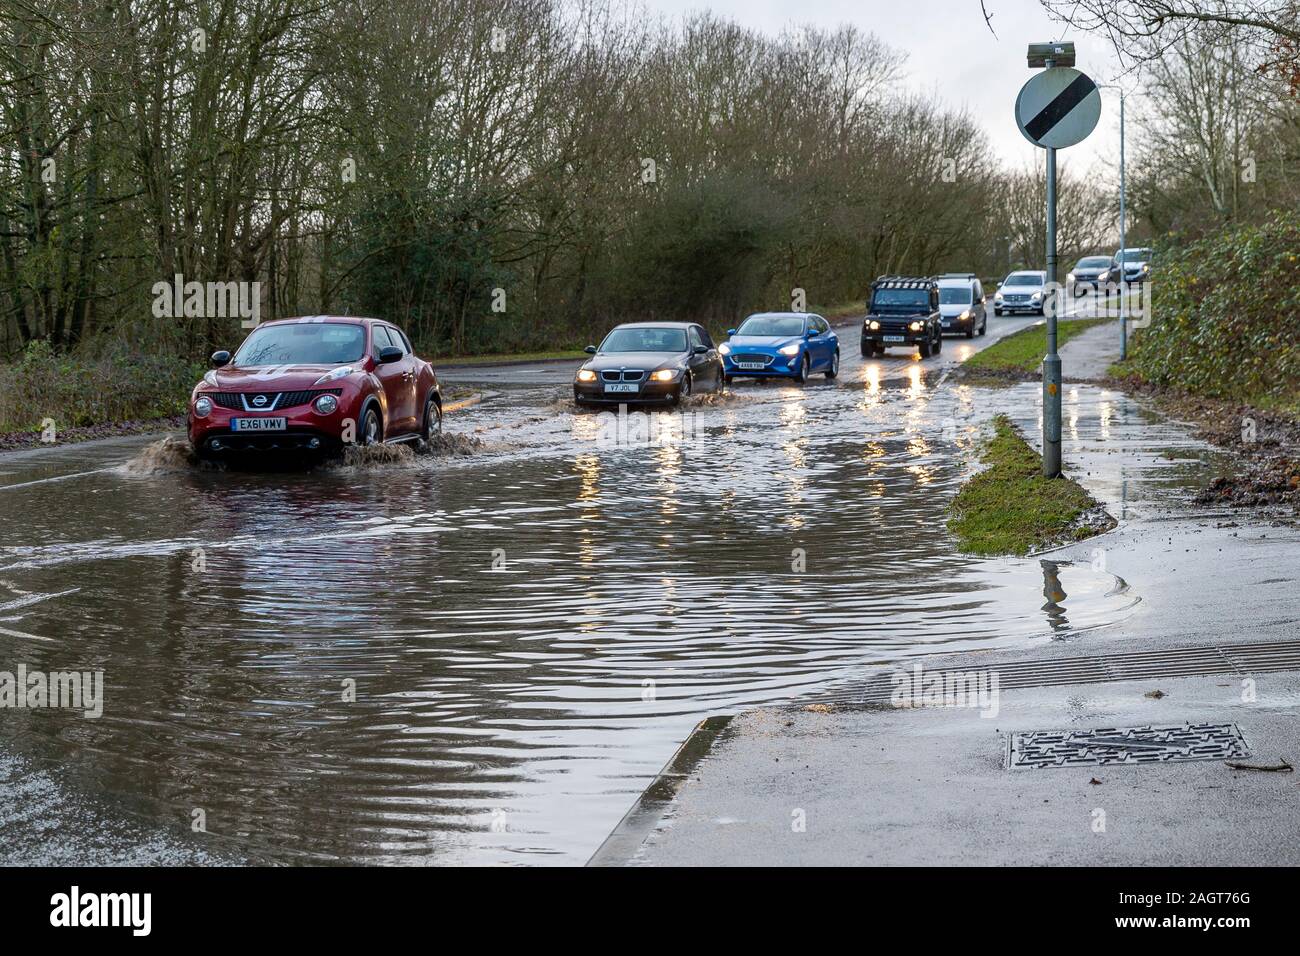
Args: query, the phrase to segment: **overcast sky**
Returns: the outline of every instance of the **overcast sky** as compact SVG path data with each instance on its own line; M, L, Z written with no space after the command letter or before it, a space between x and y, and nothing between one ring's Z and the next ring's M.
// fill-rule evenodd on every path
M1073 38L1077 52L1077 66L1101 84L1118 75L1116 59L1105 37L1073 30L1053 21L1036 0L986 0L997 38L988 32L977 0L705 0L643 0L651 10L675 17L690 11L707 9L773 35L789 24L810 23L827 28L848 21L908 53L906 84L955 106L965 106L984 123L994 152L1011 165L1032 162L1040 151L1021 137L1012 109L1020 87L1032 74L1025 61L1028 42ZM1109 180L1118 180L1118 92L1102 89L1103 110L1096 132L1081 144L1057 154L1075 170L1094 167ZM1130 135L1134 100L1129 100Z

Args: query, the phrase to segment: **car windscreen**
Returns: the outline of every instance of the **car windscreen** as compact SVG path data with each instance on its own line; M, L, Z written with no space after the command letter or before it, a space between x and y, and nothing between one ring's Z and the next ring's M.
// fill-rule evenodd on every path
M756 336L794 336L802 334L804 329L804 322L801 317L789 316L752 316L743 321L737 331L737 335Z
M684 352L686 348L686 333L683 329L661 328L645 328L632 327L615 329L609 334L598 351L609 353L630 352Z
M929 292L925 289L895 289L885 288L876 290L873 297L873 306L893 308L904 307L911 307L919 309L929 309Z
M1009 275L1003 284L1006 286L1032 286L1037 287L1043 285L1043 279L1037 275L1029 274Z
M1129 249L1121 251L1118 257L1122 262L1139 262L1148 261L1151 257L1151 249Z
M954 305L958 304L967 305L972 303L972 291L969 286L955 287L941 287L939 288L940 304Z
M1109 266L1111 261L1108 257L1090 257L1079 260L1078 267L1084 268L1105 268Z
M365 350L365 328L359 324L327 323L302 324L270 325L253 331L237 352L232 362L233 366L250 367L273 365L337 365L360 360Z

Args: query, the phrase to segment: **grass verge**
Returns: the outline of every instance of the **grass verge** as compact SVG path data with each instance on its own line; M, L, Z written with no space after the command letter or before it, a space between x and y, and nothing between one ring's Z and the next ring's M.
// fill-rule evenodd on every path
M51 442L62 443L173 427L183 419L190 390L203 373L204 366L169 357L143 355L118 348L93 355L76 352L69 354L55 353L45 342L33 342L15 363L0 365L0 449L17 448Z
M1045 323L1026 328L1005 337L992 345L973 355L963 363L963 369L994 373L1014 372L1033 373L1038 372L1047 348ZM1076 336L1096 326L1112 322L1113 318L1106 318L1062 320L1058 322L1058 349Z
M1023 555L1061 543L1086 538L1113 527L1114 522L1079 484L1068 478L1047 479L1042 474L1042 457L1025 442L1007 417L999 415L993 421L993 434L982 447L981 461L988 467L964 484L949 506L948 530L958 538L961 552L980 555Z

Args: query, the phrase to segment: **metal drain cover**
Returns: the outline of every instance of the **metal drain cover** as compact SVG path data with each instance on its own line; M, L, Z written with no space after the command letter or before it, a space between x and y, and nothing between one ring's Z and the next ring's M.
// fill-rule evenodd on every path
M1223 759L1249 756L1249 748L1236 724L1182 724L1170 726L1151 726L1124 728L1106 728L1083 731L1041 731L1012 734L1009 743L1008 768L1037 768L1122 764L1134 764Z

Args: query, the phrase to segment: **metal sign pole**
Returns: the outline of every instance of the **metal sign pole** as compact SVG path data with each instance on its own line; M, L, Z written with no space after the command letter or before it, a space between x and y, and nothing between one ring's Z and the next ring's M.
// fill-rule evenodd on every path
M1044 294L1044 303L1051 290L1051 306L1046 311L1047 353L1043 361L1043 474L1050 479L1061 474L1061 362L1057 345L1057 311L1060 299L1053 289L1057 279L1057 252L1056 229L1057 197L1056 149L1048 147L1046 151L1046 256L1048 288Z
M1073 68L1075 59L1074 44L1069 41L1052 41L1045 43L1030 43L1028 51L1028 67L1046 69L1025 83L1016 100L1015 110L1018 127L1028 141L1046 150L1046 284L1042 301L1046 324L1047 351L1042 363L1043 413L1042 435L1044 476L1055 479L1062 474L1062 367L1058 347L1058 313L1062 298L1058 280L1057 245L1057 173L1056 150L1078 144L1093 131L1100 116L1101 100L1097 85L1089 76Z
M1122 255L1126 242L1125 140L1125 96L1121 87L1120 100L1120 248ZM1120 329L1120 357L1123 361L1127 356L1127 289L1124 280L1124 263L1120 262L1120 300L1119 307Z

